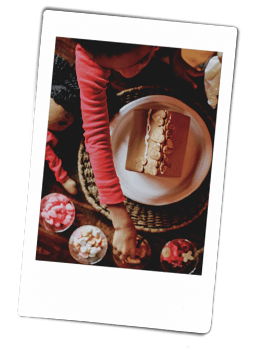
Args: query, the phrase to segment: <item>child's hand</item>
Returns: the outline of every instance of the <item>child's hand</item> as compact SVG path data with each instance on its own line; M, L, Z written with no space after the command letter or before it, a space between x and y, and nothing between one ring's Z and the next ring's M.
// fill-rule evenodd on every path
M137 232L131 219L123 203L113 205L107 205L110 212L113 224L115 231L113 241L113 250L114 254L118 256L122 260L128 256L134 257L135 255L136 242Z
M176 50L176 51L172 60L173 70L174 74L190 83L193 88L196 89L197 87L196 83L194 82L193 78L202 76L205 74L201 71L198 71L192 67L183 60L181 56L181 51L180 49Z
M121 229L115 230L113 241L113 252L121 261L125 259L128 255L132 258L136 257L135 256L136 240L136 236L137 236L135 227L131 227L126 227Z
M63 187L71 194L73 195L77 194L78 191L76 187L76 183L73 179L69 178L66 182L62 183Z

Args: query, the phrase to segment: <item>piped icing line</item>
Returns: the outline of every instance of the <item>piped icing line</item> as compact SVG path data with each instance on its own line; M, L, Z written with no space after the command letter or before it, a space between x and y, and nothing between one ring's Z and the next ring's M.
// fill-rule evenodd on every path
M148 145L148 141L150 136L149 135L151 129L150 118L151 117L152 109L149 109L148 113L147 124L146 129L145 144L146 145L144 157L145 158L147 159Z
M172 115L168 110L164 110L165 114L159 113L156 116L156 113L152 114L152 108L148 112L145 140L145 153L144 158L147 164L144 165L144 173L155 175L160 174L164 174L170 166L167 155L167 146L166 149L166 153L164 149L167 144L167 134L166 132L169 124L171 123ZM157 126L151 135L152 127L151 118ZM152 139L152 145L155 141L155 145L159 148L156 149L150 145ZM161 138L163 134L164 138ZM158 155L159 152L160 158Z
M169 118L168 117L168 111L166 110L164 110L167 116L166 117L164 126L166 126L170 124L172 116L171 118L171 112ZM163 162L163 164L165 163L164 159L164 155L163 148L161 148L161 154L162 154L160 166ZM163 174L164 174L162 170L161 169L160 167L160 173ZM163 146L166 145L166 138L164 144ZM165 129L166 131L166 128Z
M171 120L171 114L170 112L170 116L168 121L167 124L170 124ZM166 109L165 112L167 113Z

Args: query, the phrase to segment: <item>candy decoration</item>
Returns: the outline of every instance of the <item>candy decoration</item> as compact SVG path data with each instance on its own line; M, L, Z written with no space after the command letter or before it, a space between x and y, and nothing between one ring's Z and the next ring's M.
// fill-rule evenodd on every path
M88 230L84 228L80 233L75 234L74 240L73 241L73 245L75 249L79 254L80 256L89 259L87 258L92 258L96 257L100 253L102 249L106 244L105 240L102 236L100 231L98 229L94 229Z
M187 253L183 253L182 255L184 259L183 261L186 262L189 260L193 260L194 258L192 255L192 251L188 251Z
M62 231L69 227L73 222L75 215L75 210L74 206L66 196L61 194L53 193L55 194L50 194L43 198L41 205L40 215L42 219L43 226L47 229L54 231Z
M189 269L193 270L196 261L194 257L195 249L194 245L189 241L185 239L174 239L166 244L162 250L160 258L161 258L161 262L162 266L166 271L190 273L191 271L188 272L188 268Z

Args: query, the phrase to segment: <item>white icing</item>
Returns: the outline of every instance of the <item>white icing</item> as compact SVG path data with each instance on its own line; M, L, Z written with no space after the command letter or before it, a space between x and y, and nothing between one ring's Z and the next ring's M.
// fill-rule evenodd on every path
M171 118L171 112L170 115L169 119L168 124L170 124Z
M170 116L168 121L167 124L170 124L171 120L171 114L170 112ZM160 169L160 173L163 174L165 174L161 171ZM167 115L167 110L165 110L165 111Z
M145 143L146 147L144 157L147 158L148 145L148 141L150 136L149 135L151 129L150 118L152 111L152 109L150 109L148 113L147 123L146 130Z
M146 130L145 140L145 144L146 146L145 151L144 158L147 158L148 146L148 141L150 137L149 133L150 133L151 128L150 119L152 111L152 109L149 109L148 114ZM170 124L171 118L171 113L168 121L168 124ZM161 147L161 143L157 143L159 142L155 143L160 147ZM165 110L166 115L167 114L167 110ZM163 174L162 171L161 174Z

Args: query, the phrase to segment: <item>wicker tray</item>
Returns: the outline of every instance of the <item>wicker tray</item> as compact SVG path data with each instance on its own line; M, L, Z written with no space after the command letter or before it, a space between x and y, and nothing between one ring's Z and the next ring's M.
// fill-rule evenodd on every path
M151 206L142 204L126 198L125 202L126 208L132 219L137 230L156 233L160 233L180 228L190 223L200 216L207 207L208 203L210 182L210 171L198 189L188 197L178 202L164 206ZM88 202L98 211L110 219L110 214L106 205L101 205L99 201L99 197L94 175L92 170L88 153L85 148L85 142L82 138L78 153L78 173L81 187ZM145 87L141 86L123 91L117 94L118 105L122 106L136 99L150 95L154 95L158 94L171 96L182 100L182 95L180 98L180 93L175 90L158 87ZM190 106L200 115L206 124L210 133L213 142L214 139L215 124L207 112L198 102L198 100L184 96L184 103Z

